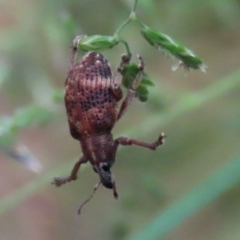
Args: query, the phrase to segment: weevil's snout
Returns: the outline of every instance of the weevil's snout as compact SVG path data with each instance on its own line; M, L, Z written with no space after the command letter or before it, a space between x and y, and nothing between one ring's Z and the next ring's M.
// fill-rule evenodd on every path
M113 189L113 194L116 200L118 198L118 194L116 188L115 182L110 170L111 166L110 163L102 162L100 164L96 165L93 166L94 171L99 174L100 180L103 185L104 186L109 189Z
M103 178L102 179L100 175L101 182L106 188L111 189L113 188L113 184L112 180L107 180Z
M112 189L114 184L114 181L111 173L110 168L111 167L109 163L103 162L98 165L99 166L94 166L94 170L99 174L100 180L104 187L105 186L107 188Z

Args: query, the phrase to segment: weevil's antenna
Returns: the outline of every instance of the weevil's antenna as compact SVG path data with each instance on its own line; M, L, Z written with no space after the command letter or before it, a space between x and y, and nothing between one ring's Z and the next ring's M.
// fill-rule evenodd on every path
M81 211L84 205L88 203L92 198L95 192L96 192L99 187L101 183L101 180L100 182L96 184L91 195L90 194L89 198L86 199L80 206L78 210L78 213L80 216L81 212Z

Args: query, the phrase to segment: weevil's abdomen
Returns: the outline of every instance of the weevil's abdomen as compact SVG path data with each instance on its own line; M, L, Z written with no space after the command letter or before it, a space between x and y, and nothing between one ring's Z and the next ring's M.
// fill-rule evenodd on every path
M65 86L65 101L70 129L72 136L77 139L84 135L90 135L110 132L113 127L117 117L116 108L117 103L111 89L113 82L111 71L108 61L100 54L95 52L90 52L84 56L82 60L79 62L69 71Z

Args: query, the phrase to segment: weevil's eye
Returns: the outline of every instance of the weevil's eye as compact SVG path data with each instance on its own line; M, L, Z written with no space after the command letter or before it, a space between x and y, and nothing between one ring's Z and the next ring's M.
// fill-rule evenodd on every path
M107 172L110 170L110 164L108 163L102 163L101 166L102 169Z

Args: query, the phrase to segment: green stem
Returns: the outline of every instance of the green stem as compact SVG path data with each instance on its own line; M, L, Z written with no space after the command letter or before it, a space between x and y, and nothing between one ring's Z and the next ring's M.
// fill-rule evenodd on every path
M122 40L119 41L124 44L125 48L126 48L127 54L131 55L130 49L128 43L126 41Z
M114 37L118 37L119 32L130 22L131 18L129 16L128 19L121 24L119 28L115 31L114 36Z
M135 20L136 18L135 14L137 6L138 0L135 0L135 1L130 14L128 18L120 25L116 31L115 30L114 36L118 36L119 32L132 20Z
M145 25L145 24L141 22L137 17L135 20L135 22L136 20L138 24L139 22L140 27L144 27Z
M133 13L137 12L136 11L138 0L135 0L133 7L131 12Z

